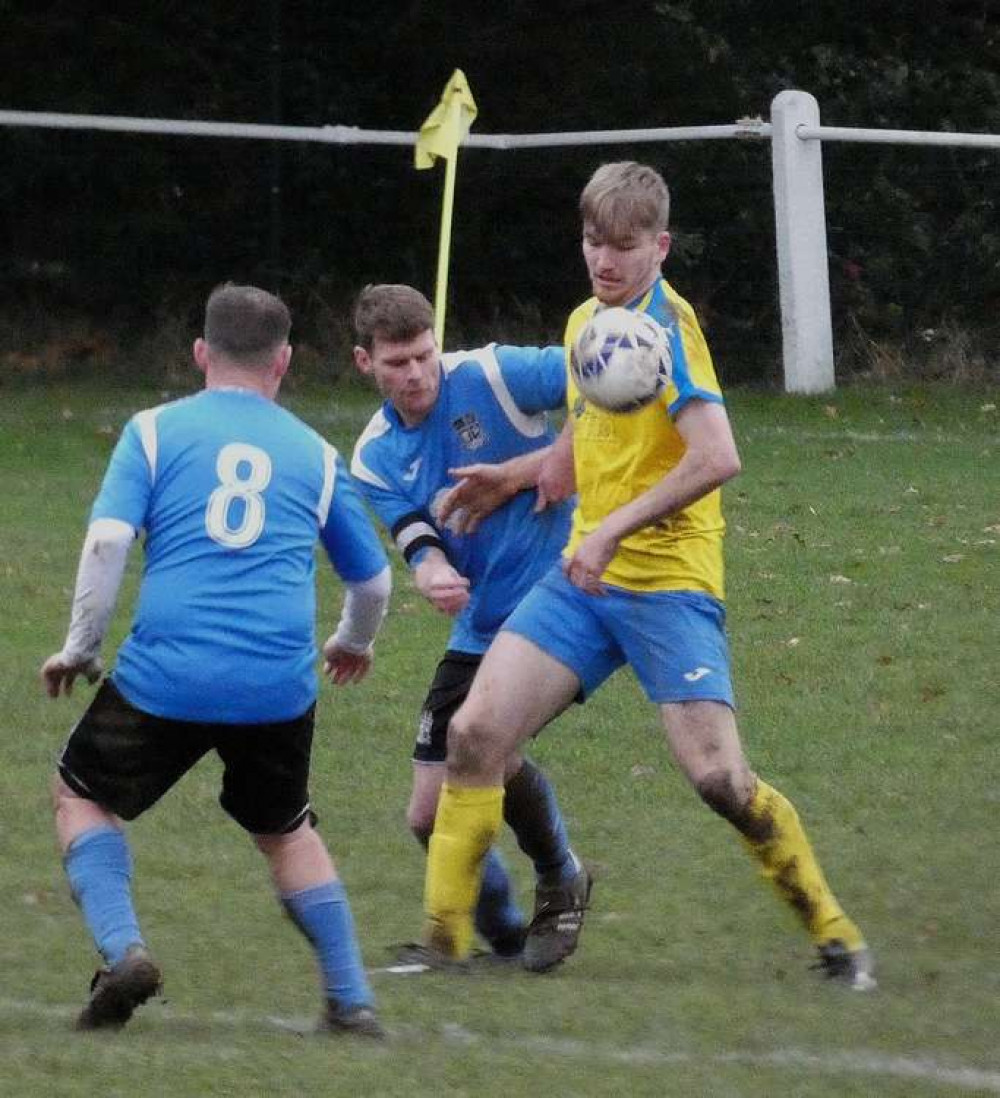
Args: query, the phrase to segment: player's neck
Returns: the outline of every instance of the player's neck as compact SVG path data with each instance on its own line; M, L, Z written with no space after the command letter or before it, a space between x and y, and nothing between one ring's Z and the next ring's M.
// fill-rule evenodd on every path
M232 369L213 367L206 372L205 381L205 390L243 391L255 393L269 399L273 399L277 391L274 378L268 374Z

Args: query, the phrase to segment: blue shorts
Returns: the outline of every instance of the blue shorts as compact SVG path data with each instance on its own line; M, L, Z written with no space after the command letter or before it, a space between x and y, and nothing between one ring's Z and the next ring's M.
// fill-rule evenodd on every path
M605 584L605 596L591 596L569 582L558 563L532 589L507 620L502 628L525 637L577 674L584 694L589 694L625 663L631 666L649 700L657 704L704 700L718 701L734 707L725 624L725 607L719 600L705 593L684 591L638 592Z

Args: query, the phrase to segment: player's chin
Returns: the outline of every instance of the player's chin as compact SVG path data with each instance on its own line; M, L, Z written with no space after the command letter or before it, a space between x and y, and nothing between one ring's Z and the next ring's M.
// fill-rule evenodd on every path
M592 281L592 289L594 295L602 305L612 307L624 304L626 300L626 293L618 283L609 283L594 277Z

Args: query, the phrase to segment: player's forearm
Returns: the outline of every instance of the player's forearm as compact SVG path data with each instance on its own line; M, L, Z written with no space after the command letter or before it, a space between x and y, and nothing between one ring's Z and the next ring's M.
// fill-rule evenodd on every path
M391 590L391 572L388 566L372 578L359 582L345 584L345 598L340 621L331 641L345 650L359 654L367 652L371 648L379 628L386 614Z
M88 529L79 563L69 629L61 653L66 663L82 665L98 656L114 610L126 566L128 553L136 533L129 524L113 519L98 519Z
M674 469L641 495L607 515L601 525L605 535L619 542L637 531L677 513L719 487L739 472L739 463L724 455L688 451Z
M511 490L511 494L521 490L534 488L537 484L539 475L545 461L553 447L550 445L538 450L509 459L500 466L504 471L506 483Z

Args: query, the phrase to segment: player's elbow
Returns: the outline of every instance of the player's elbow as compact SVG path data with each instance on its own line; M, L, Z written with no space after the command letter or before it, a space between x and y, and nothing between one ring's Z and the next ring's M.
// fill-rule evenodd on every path
M708 477L715 487L719 487L735 477L741 472L741 462L738 452L734 446L721 446L713 449L708 456Z
M720 485L736 477L742 470L742 464L738 452L733 449L722 455L721 454L717 464L717 473Z

